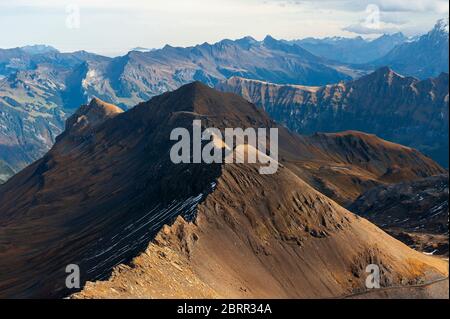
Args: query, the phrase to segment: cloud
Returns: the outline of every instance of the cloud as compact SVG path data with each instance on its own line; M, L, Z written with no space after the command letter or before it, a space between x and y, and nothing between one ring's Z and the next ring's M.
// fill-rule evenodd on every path
M390 34L395 33L401 31L401 29L397 26L392 24L386 23L382 23L382 25L378 27L372 27L368 26L363 23L358 23L360 24L354 24L343 28L342 30L354 33L366 35L379 34Z
M448 0L393 0L377 0L379 6L382 11L401 12L431 12L440 13L440 14L449 12L449 4Z
M14 32L5 33L0 40L0 47L11 47L35 43L51 44L66 51L83 49L96 52L113 52L138 46L149 47L159 47L168 43L172 45L186 46L204 42L215 42L225 38L238 38L249 35L261 40L268 33L278 38L295 39L306 37L348 36L350 33L369 34L391 33L399 31L412 30L414 34L427 32L443 14L435 12L445 11L446 0L257 0L52 0L0 0L0 29L6 29L15 24ZM68 4L80 6L81 28L71 29L66 27L67 13L66 7ZM367 11L368 4L372 8L378 8L380 24L373 23L373 11Z
M351 11L360 10L370 4L378 6L382 11L393 12L422 12L449 13L449 4L448 0L226 0L221 3L229 2L240 3L246 5L267 4L276 3L282 6L292 6L297 5L301 6L307 3L313 4L317 7L330 8ZM13 1L7 0L0 0L0 6L13 6L17 7L21 6L34 7L60 7L69 4L76 4L83 7L98 8L149 8L162 5L169 7L176 7L186 5L192 6L201 2L205 4L216 1L176 0L167 0L163 1L155 0L150 1L146 0L117 0L113 1L109 0L17 0Z
M343 31L365 35L381 34L388 33L388 34L415 29L423 32L430 27L430 24L437 20L437 16L448 13L448 0L360 0L359 5L365 5L364 9L359 11L359 20L355 23L349 25L342 28ZM427 19L429 22L425 24L424 19ZM350 0L349 3L354 1Z
M261 0L266 1L283 3L294 3L298 4L311 3L320 7L324 7L342 10L345 11L361 11L369 5L375 5L379 7L380 11L391 12L418 12L437 13L441 14L449 12L449 0L303 0L299 1L279 0Z

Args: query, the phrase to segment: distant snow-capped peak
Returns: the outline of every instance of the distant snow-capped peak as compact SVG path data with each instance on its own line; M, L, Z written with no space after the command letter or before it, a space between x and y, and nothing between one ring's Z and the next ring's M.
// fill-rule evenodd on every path
M437 21L435 28L438 31L443 32L448 34L449 32L449 18L445 18Z

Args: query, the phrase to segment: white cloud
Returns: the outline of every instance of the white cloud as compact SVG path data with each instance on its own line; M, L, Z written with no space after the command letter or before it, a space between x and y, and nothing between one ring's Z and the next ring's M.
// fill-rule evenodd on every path
M358 24L354 24L343 28L343 30L350 32L364 35L381 34L390 34L395 33L401 31L401 30L397 25L386 23L381 23L379 27L373 28L375 27L370 27L364 24L364 23L360 23Z
M313 3L320 7L324 7L350 11L361 11L369 5L377 5L382 11L403 12L422 12L449 13L449 0L297 0L261 0L272 2L296 4Z
M2 34L0 41L0 47L9 47L37 43L49 44L66 51L82 49L101 53L118 52L122 53L128 49L139 46L146 47L159 47L165 44L184 46L205 42L214 42L226 38L237 38L249 35L261 40L267 33L279 38L291 39L304 37L347 36L356 33L362 34L389 33L407 29L416 32L427 32L448 8L448 0L251 0L13 0L0 0L0 29L6 30L14 23L14 32ZM69 30L65 25L67 4L77 4L80 8L81 25L79 29ZM366 23L367 17L366 7L370 4L376 4L380 9L380 25L376 28Z
M69 4L77 4L86 8L99 8L106 9L127 8L154 9L162 8L173 9L189 7L199 9L203 7L222 5L226 7L228 3L235 4L240 4L244 7L254 7L257 5L278 4L279 6L286 7L308 3L312 3L318 7L339 9L344 10L360 10L370 4L378 5L382 11L387 11L410 12L414 11L419 12L424 12L449 13L449 4L448 0L223 0L219 1L215 0L134 0L13 0L0 0L0 6L9 6L18 7L22 6L33 7L60 7Z
M386 11L409 12L434 12L443 14L449 12L449 4L448 0L379 0L378 3L382 11Z

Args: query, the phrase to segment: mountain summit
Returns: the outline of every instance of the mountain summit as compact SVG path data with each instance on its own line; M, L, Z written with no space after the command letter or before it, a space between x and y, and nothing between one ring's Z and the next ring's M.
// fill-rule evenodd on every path
M105 102L97 98L93 98L89 104L81 107L66 121L66 131L73 132L81 133L94 130L97 126L101 124L107 120L123 112L123 110L116 106Z
M374 62L375 65L388 65L401 74L405 74L423 79L437 76L443 72L449 73L449 41L448 18L437 21L434 27L431 31L414 41L404 43L396 47L383 57Z
M449 33L449 18L447 17L448 18L439 19L434 28L435 31L441 33Z
M367 158L381 141L377 138L351 132L343 134L346 143L361 145L358 152L352 153L342 146L341 136L300 137L277 125L260 109L236 95L215 91L200 83L192 83L172 92L163 94L122 113L116 108L95 100L89 106L81 108L70 123L88 123L89 134L69 134L75 126L71 125L47 154L0 187L0 296L14 298L35 297L63 297L75 292L65 288L66 266L73 263L79 266L84 290L75 297L327 297L341 296L365 289L364 282L365 267L373 262L381 266L382 286L417 282L447 276L447 263L414 251L392 238L364 219L358 218L306 183L303 178L343 191L340 196L357 196L371 183L361 183L362 176L376 184L377 176L393 171L395 158L401 159L403 168L414 166L411 174L432 175L441 171L440 167L423 156L395 145L381 149L385 158ZM205 126L222 129L226 127L278 127L281 167L275 175L260 175L255 164L172 164L168 154L173 143L169 138L172 129L183 127L191 130L194 119L201 120ZM318 182L319 171L323 178Z

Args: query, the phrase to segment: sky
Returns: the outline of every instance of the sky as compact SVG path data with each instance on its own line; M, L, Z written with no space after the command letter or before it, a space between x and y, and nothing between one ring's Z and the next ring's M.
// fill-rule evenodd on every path
M45 44L50 45L64 52L83 50L111 56L123 54L135 47L158 48L168 44L175 46L188 46L206 42L213 43L226 38L233 39L250 36L260 40L269 34L276 38L293 39L308 37L346 36L353 37L360 35L366 37L375 37L381 34L401 31L410 36L425 33L432 28L437 20L449 15L449 0L0 0L0 48L8 48L36 44Z

